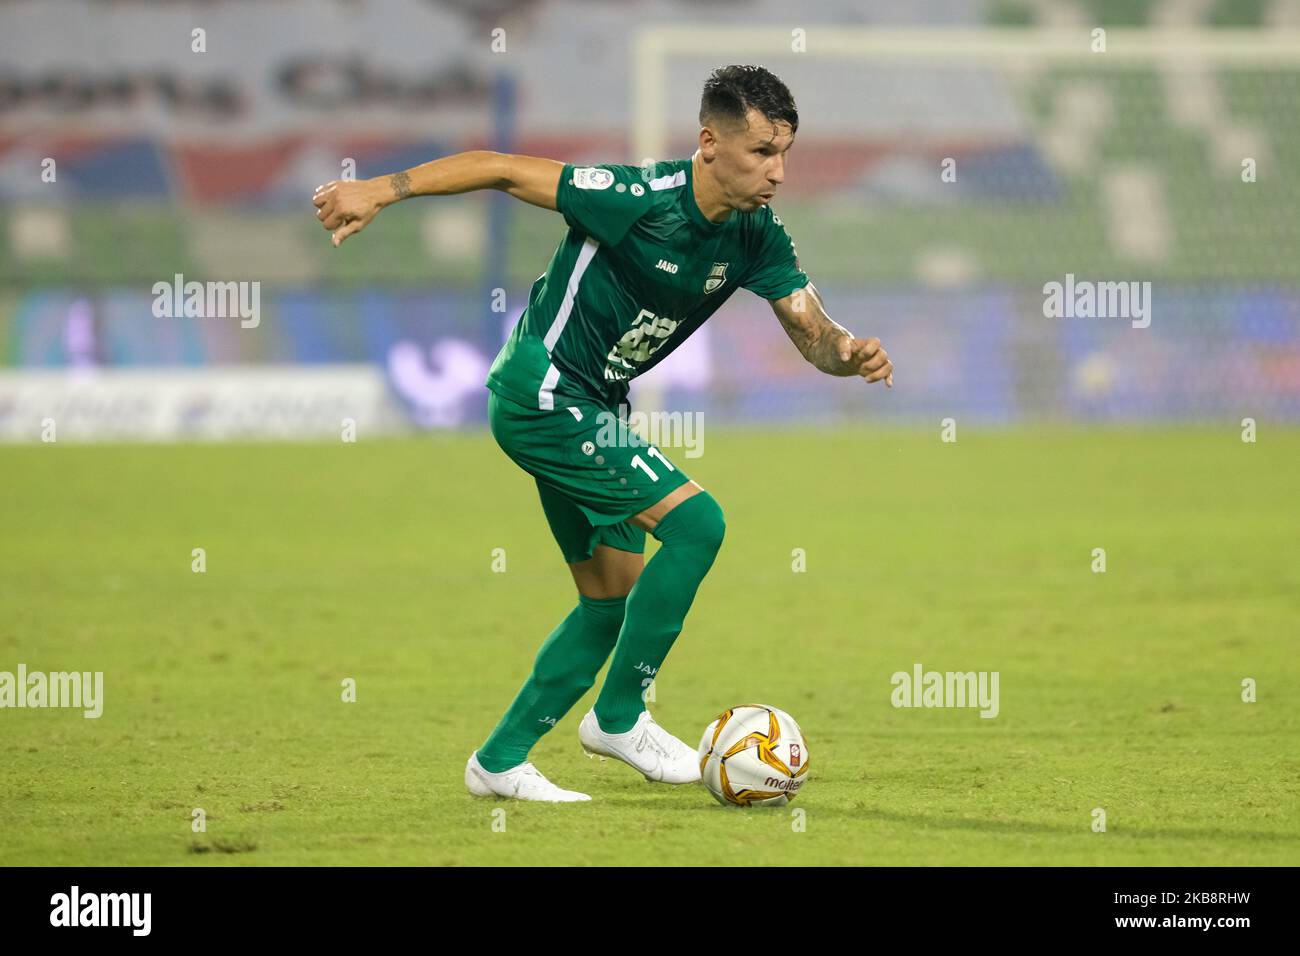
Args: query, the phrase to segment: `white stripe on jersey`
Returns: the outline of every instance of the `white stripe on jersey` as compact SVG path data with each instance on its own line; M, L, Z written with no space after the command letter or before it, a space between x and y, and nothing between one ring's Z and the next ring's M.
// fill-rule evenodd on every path
M582 276L599 248L600 244L597 240L589 236L585 241L576 259L574 268L567 282L565 295L553 321L543 340L548 356L553 350L572 310ZM559 379L559 373L554 364L550 364L538 394L539 409L547 410L554 408L552 392Z
M679 170L677 173L656 178L648 182L649 188L653 191L657 191L681 186L685 186L686 176L685 170Z
M554 409L553 390L559 379L560 373L553 363L548 365L538 397L540 410L549 410Z

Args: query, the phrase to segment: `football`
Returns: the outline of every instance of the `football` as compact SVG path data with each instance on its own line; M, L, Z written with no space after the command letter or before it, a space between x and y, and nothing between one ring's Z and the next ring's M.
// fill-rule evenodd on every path
M790 715L774 707L748 704L729 708L710 723L703 734L698 751L702 781L720 803L737 806L784 805L792 801L806 781L809 763L807 745L801 729Z

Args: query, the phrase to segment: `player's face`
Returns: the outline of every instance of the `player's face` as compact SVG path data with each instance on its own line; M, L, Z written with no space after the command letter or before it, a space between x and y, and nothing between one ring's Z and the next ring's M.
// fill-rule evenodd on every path
M789 124L783 121L772 122L752 107L748 114L748 126L730 129L719 138L715 164L716 177L726 192L728 204L737 209L748 212L770 203L785 178L787 153L793 143L794 137Z

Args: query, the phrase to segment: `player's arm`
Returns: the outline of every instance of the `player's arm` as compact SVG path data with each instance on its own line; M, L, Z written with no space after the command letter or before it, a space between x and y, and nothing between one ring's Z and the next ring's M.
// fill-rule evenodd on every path
M349 236L361 230L387 205L416 195L449 195L484 189L498 189L524 201L551 210L556 210L556 196L563 163L549 159L481 150L474 150L451 155L394 174L356 181L334 181L318 186L312 199L323 227L332 234L333 245L337 246Z
M780 299L771 300L771 305L787 334L803 356L820 371L837 376L861 375L868 383L883 380L888 387L892 387L892 364L877 338L858 339L826 314L820 295L810 281L806 286Z

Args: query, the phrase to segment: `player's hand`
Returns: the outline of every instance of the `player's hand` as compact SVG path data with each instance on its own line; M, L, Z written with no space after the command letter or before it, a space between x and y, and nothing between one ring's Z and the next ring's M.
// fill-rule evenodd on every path
M313 203L317 208L317 216L326 230L332 233L332 243L336 248L345 239L364 228L385 204L392 190L371 180L350 181L346 180L336 180L318 186L313 197Z
M839 358L854 369L854 374L861 375L870 383L883 380L887 387L892 388L892 378L893 366L879 340L873 337L865 339L843 338L839 346Z

